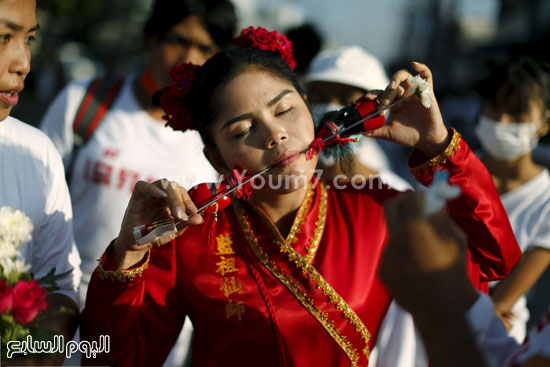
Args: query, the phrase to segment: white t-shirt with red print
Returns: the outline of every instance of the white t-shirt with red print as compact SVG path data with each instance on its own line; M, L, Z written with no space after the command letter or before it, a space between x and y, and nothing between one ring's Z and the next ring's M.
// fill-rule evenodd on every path
M75 239L82 258L83 283L80 296L83 300L91 274L97 265L97 260L111 241L118 235L124 212L128 204L133 187L138 180L153 181L163 178L174 180L187 189L200 182L214 182L217 178L216 172L202 153L203 144L197 131L180 132L164 126L164 123L153 118L141 108L132 90L132 85L135 75L129 75L125 79L116 99L87 143L81 148L76 156L69 185L73 206ZM73 121L77 110L85 94L89 81L71 83L57 96L41 122L41 129L48 134L61 154L66 170L72 157L74 136L72 131Z

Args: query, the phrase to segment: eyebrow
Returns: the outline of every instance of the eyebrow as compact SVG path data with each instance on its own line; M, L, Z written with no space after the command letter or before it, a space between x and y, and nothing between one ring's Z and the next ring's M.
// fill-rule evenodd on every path
M20 31L24 30L24 27L9 20L4 18L0 18L0 22L4 23L7 27L14 31ZM38 24L35 25L35 26L29 29L26 33L30 33L36 31L40 29L40 25Z
M218 48L218 46L213 42L208 43L200 42L196 42L192 39L190 38L185 35L174 32L174 33L167 32L166 37L171 37L175 39L179 42L184 42L192 44L196 44L197 46L204 47Z
M235 123L252 117L252 113L247 113L230 119L225 122L222 127L222 130L231 125ZM292 90L287 89L280 92L280 93L267 103L267 107L271 107L277 103L279 101L286 95L293 92L292 91Z

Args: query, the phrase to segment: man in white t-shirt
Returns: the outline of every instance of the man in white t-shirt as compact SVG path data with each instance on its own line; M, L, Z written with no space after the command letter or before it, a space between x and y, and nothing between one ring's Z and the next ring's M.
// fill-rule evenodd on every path
M9 116L11 110L18 102L18 94L23 88L25 78L30 70L29 44L38 29L36 18L36 0L0 0L0 199L0 207L8 206L19 210L31 219L33 226L32 239L19 250L36 278L40 278L55 267L56 273L69 272L69 274L56 282L60 289L46 296L48 307L44 317L40 322L41 327L63 334L67 341L71 339L77 324L78 300L77 291L81 275L79 267L80 259L73 239L71 203L65 180L61 158L50 140L40 131ZM62 306L75 310L74 314L57 312ZM43 360L34 359L20 362L36 364L45 362Z
M82 104L90 95L93 82L87 81L70 83L56 98L49 108L41 123L41 129L48 134L61 154L66 168L70 173L69 184L74 213L75 240L82 258L83 275L80 296L84 302L90 277L97 264L97 260L111 241L116 237L134 185L139 180L154 181L161 178L169 178L187 189L199 183L218 181L218 175L202 153L203 144L197 131L178 132L166 127L163 119L164 111L152 103L152 95L170 82L169 71L179 62L189 62L200 65L217 52L219 48L233 39L236 26L236 19L233 5L227 0L196 0L174 1L157 0L154 4L151 15L144 28L144 34L149 51L149 61L144 70L127 75L108 110L85 144L75 150L75 119L90 113L90 108L83 113ZM179 361L185 356L187 347L175 348L178 355L169 357ZM188 321L184 329L191 330ZM177 343L183 346L182 336Z
M222 44L230 41L234 33L234 22L224 25L211 19L214 12L234 18L233 9L226 0L205 2L189 1L176 2L156 1L152 15L145 27L145 32L150 50L150 61L144 72L127 74L113 103L87 142L76 153L74 146L73 122L91 81L71 82L56 98L49 108L41 123L41 129L48 134L61 154L66 168L72 167L69 185L73 204L75 239L82 258L83 282L81 297L83 301L90 276L97 264L97 260L112 239L117 236L121 221L135 183L139 180L153 181L164 177L176 181L187 189L199 183L217 181L217 174L202 153L203 144L197 131L176 132L165 126L162 109L152 104L151 98L153 93L169 83L169 70L178 62L204 63ZM218 32L215 38L209 31L217 26Z

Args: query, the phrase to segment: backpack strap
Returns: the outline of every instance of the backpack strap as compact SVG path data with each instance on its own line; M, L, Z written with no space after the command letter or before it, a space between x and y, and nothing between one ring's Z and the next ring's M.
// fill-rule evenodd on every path
M85 95L81 102L74 119L73 124L73 147L71 160L66 171L66 178L68 183L70 183L71 176L79 149L85 145L101 122L104 116L115 100L123 83L123 78L117 78L113 81L110 77L93 79L88 87Z

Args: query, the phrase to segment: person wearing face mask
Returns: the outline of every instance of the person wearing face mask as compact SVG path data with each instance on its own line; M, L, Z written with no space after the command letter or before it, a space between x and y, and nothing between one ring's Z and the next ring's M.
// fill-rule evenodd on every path
M337 49L323 51L312 60L308 72L304 75L312 112L317 129L323 117L327 112L339 110L351 102L358 99L370 90L384 89L389 80L379 60L359 46L348 46ZM355 174L367 178L371 176L378 176L393 187L400 190L410 189L410 185L404 180L392 172L388 158L375 139L367 137L363 137L356 143L351 144L353 151L353 172L343 172L335 159L323 153L320 154L320 165L323 170L323 178L332 179L338 175L343 174L351 179Z
M538 165L532 160L532 151L537 145L539 139L550 131L550 65L526 58L522 58L493 68L488 76L477 84L477 90L484 101L479 122L475 131L483 150L482 159L492 176L503 204L508 214L514 233L523 252L523 256L509 276L500 282L492 293L495 309L512 336L522 342L525 335L526 323L529 316L524 295L528 292L550 263L550 178L548 169ZM537 320L539 315L530 315Z

